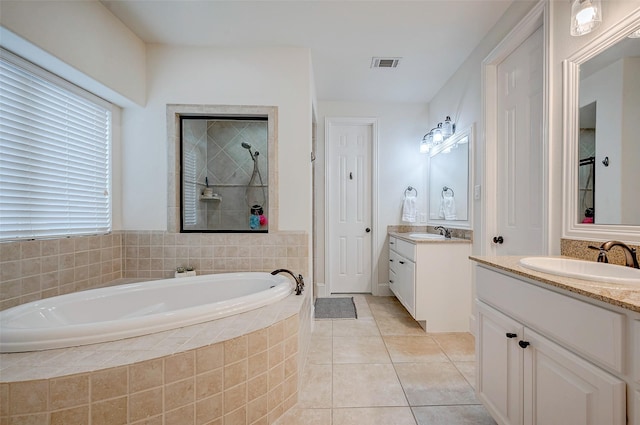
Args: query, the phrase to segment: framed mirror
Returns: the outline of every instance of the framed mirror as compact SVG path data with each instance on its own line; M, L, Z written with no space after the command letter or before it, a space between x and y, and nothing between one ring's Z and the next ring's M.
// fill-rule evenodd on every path
M563 95L564 131L564 151L566 159L564 163L563 237L586 239L619 239L630 242L640 242L640 198L638 190L640 179L640 118L640 38L630 38L631 34L639 29L640 11L626 18L596 39L573 56L564 61L564 91Z
M440 225L456 228L472 228L471 219L472 215L470 197L473 156L473 126L457 132L439 145L431 149L429 157L428 178L428 225Z

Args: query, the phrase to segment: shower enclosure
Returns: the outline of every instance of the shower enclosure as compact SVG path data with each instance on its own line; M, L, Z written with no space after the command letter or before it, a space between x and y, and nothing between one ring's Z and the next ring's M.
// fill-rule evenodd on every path
M266 117L249 117L181 116L181 122L181 232L268 232L268 121Z

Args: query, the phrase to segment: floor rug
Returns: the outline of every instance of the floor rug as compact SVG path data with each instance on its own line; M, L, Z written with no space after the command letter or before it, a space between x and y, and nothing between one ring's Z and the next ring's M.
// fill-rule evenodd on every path
M315 319L357 319L357 313L353 298L352 296L347 298L317 298L315 302Z

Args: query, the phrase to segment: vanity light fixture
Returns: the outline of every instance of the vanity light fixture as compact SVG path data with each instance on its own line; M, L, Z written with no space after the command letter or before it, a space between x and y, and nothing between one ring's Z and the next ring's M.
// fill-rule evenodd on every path
M570 34L573 36L581 36L589 33L599 26L602 21L602 9L601 0L571 0L571 17Z
M431 147L439 145L455 133L455 124L451 122L450 116L446 116L444 123L441 122L437 124L437 126L424 135L420 143L420 153L426 153L430 151Z

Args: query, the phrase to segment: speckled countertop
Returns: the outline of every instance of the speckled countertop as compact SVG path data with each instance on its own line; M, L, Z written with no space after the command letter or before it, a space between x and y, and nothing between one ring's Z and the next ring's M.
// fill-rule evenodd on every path
M519 264L519 260L524 256L469 256L470 259L479 263L493 267L549 285L629 310L640 313L640 287L610 283L589 281L575 278L554 275L525 268Z
M427 233L425 232L415 232L409 233L393 232L389 232L389 235L414 243L466 243L470 244L472 241L468 239L457 238L453 237L449 239L426 239L411 237L410 234L417 233Z

